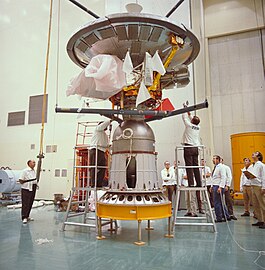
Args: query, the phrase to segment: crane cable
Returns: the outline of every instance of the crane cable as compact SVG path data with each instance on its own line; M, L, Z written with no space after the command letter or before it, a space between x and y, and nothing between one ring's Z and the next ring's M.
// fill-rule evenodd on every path
M38 158L37 173L36 178L38 183L40 178L42 159L44 158L43 148L44 134L45 118L45 114L47 103L47 86L48 72L49 60L50 48L51 32L52 16L53 4L53 0L50 0L50 9L49 20L48 33L47 44L46 59L45 68L44 87L43 93L42 112L41 132L40 135L40 148L39 155L36 157Z

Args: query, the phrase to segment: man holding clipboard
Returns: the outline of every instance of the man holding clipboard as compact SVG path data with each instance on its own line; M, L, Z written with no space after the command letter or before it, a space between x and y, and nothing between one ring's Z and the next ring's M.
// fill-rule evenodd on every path
M253 163L254 164L247 169L249 170L242 170L242 171L247 178L251 180L252 192L252 201L254 209L255 214L258 220L259 221L251 225L253 226L257 226L262 229L265 229L265 223L264 225L265 219L265 165L262 163L263 157L261 153L257 151L252 154Z
M251 179L255 179L257 177L249 171L245 170L245 172L243 169L242 171L247 178L251 180Z

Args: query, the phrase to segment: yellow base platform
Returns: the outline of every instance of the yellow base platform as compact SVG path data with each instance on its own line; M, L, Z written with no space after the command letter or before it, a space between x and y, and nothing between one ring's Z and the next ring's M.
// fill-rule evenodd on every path
M171 216L171 204L169 201L168 203L155 205L156 204L146 205L118 205L106 204L98 202L97 205L97 216L103 218L107 218L121 220L149 220L166 218Z

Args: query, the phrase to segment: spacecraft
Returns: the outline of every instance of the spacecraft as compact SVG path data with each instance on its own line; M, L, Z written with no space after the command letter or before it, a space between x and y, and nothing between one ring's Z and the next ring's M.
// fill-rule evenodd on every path
M158 178L157 171L155 144L155 136L147 122L207 107L207 101L174 111L162 110L157 110L158 105L163 104L163 92L166 88L183 87L189 83L189 76L188 65L194 61L199 53L200 47L198 40L195 35L184 26L178 26L168 18L173 11L181 1L164 17L152 14L139 13L139 5L135 4L133 12L113 14L100 18L92 13L96 20L89 22L72 35L67 45L67 52L72 61L84 70L72 80L68 94L78 94L83 96L109 99L112 105L112 109L70 108L56 108L56 112L73 113L97 113L116 120L120 125L114 130L111 151L111 160L109 184L109 189L99 200L97 204L97 217L106 218L121 220L137 220L139 227L142 220L150 220L162 218L169 218L169 225L171 214L171 203L163 193L161 183ZM139 238L137 244L141 246L142 242ZM116 87L122 82L122 87ZM167 236L171 237L170 230ZM115 65L116 69L112 70Z

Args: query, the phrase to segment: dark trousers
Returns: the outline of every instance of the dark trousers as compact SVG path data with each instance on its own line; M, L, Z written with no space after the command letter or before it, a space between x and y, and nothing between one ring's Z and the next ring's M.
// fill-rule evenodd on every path
M202 210L202 202L200 194L200 192L198 189L196 192L196 195L198 207L199 210Z
M184 154L185 166L199 166L198 157L199 156L198 147L188 147L184 148ZM187 175L188 181L188 185L190 186L194 186L194 176L196 181L197 185L196 186L200 187L202 186L201 177L200 173L199 168L186 168Z
M222 220L222 219L225 214L226 218L230 217L229 216L225 203L224 201L222 204L222 197L224 193L224 187L222 190L221 194L217 192L219 186L215 185L214 184L213 189L214 206L216 218L218 221ZM224 212L223 210L224 208Z
M230 188L227 188L229 189L224 192L225 196L225 201L229 215L232 216L233 216L233 200L230 193Z
M106 166L106 163L105 152L101 151L102 150L91 149L89 153L89 165L91 166L95 166L96 164L96 150L97 152L97 166ZM105 168L97 168L97 187L102 187L105 175ZM90 184L93 188L95 185L95 168L91 168L90 171Z
M211 186L209 185L208 187L207 185L207 189L209 197L210 202L212 209L214 207L213 196L213 190L211 193L210 190Z
M37 185L35 184L33 184L32 192L26 189L21 189L21 191L22 207L21 214L22 220L29 217L30 213L32 207L36 192Z

